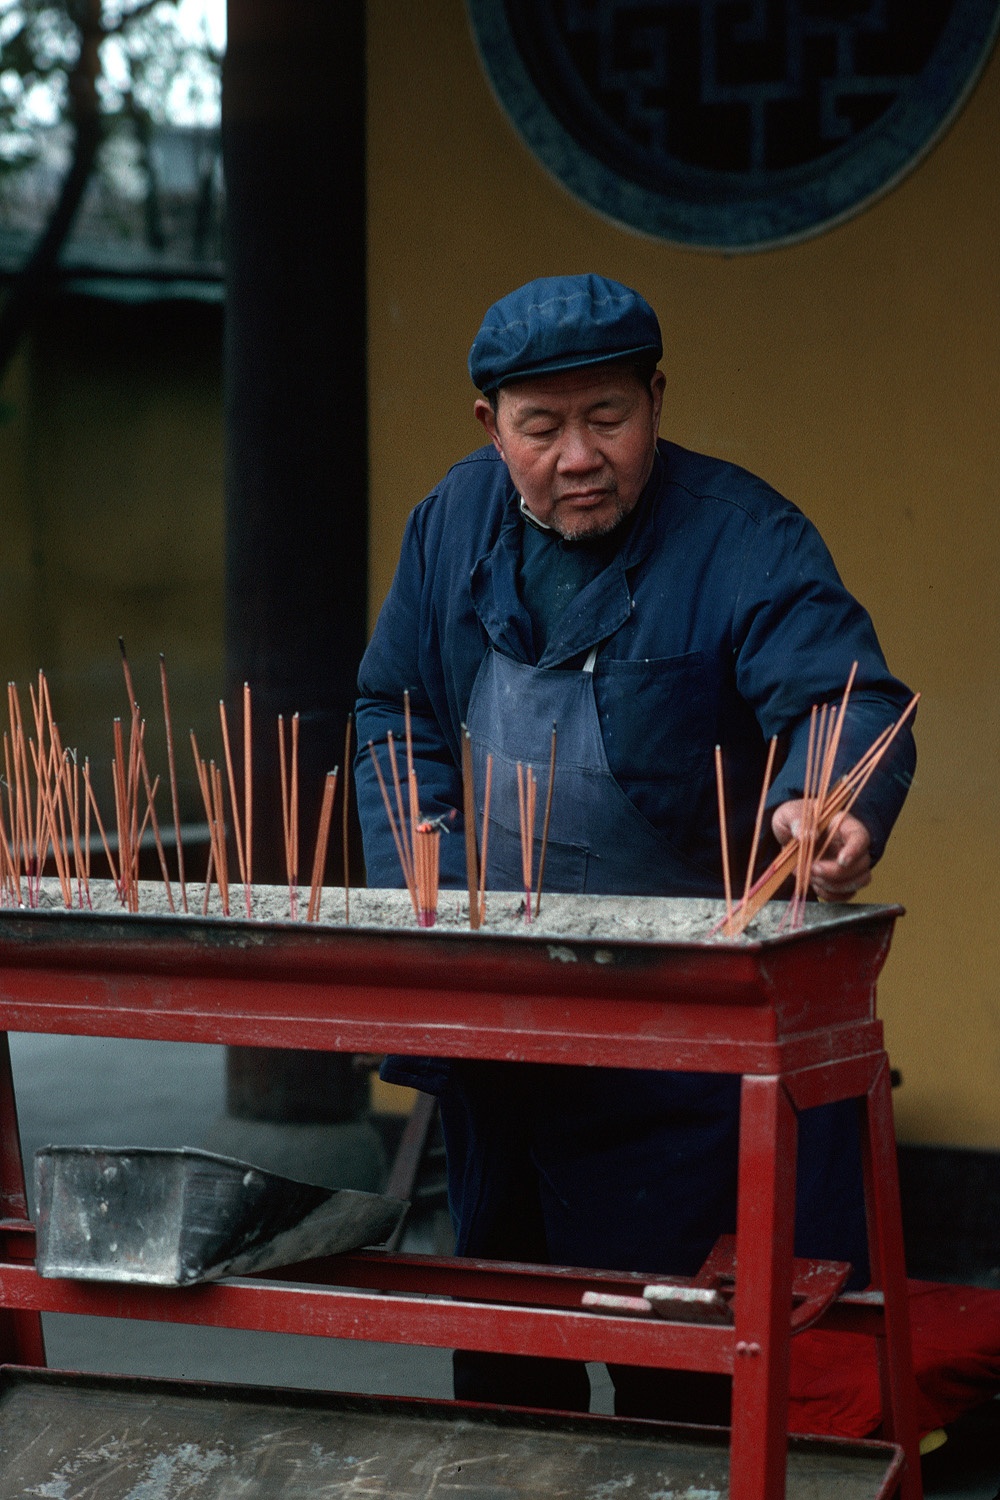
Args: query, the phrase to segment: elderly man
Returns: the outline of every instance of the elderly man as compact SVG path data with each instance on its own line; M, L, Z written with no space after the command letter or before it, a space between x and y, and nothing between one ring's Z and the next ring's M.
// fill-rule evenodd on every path
M509 294L489 309L468 358L488 445L456 464L410 517L396 576L360 671L359 744L402 733L402 693L409 688L422 812L432 817L461 810L460 731L467 724L475 749L480 799L486 754L494 756L488 875L490 888L522 889L515 765L547 766L552 723L558 724L559 759L544 882L551 891L718 896L722 886L712 747L723 747L735 868L745 865L770 737L778 735L782 757L769 797L773 838L783 844L795 833L804 789L810 706L838 700L854 663L859 663L837 765L848 766L902 710L910 694L888 671L868 615L845 589L818 534L798 509L745 470L657 439L664 385L660 328L651 306L635 291L594 274L540 279ZM389 1059L385 1076L438 1093L448 1155L449 1191L459 1254L688 1274L697 1270L719 1234L734 1230L739 1081L733 1077ZM809 1110L800 1121L796 1253L850 1259L862 1285L867 1267L854 1106ZM810 874L820 897L843 900L866 884L906 794L915 754L906 733ZM457 1353L456 1394L475 1399L585 1408L586 1372L565 1362ZM692 1418L723 1415L722 1377L615 1369L616 1411ZM369 760L361 755L356 770L370 884L401 884L399 866ZM442 840L442 883L465 885L463 840Z

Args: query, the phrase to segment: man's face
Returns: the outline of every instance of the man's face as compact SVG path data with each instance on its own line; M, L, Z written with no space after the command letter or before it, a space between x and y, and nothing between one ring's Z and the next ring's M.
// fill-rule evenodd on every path
M632 369L618 364L604 364L518 380L500 389L496 415L486 399L476 400L475 412L504 460L523 500L535 518L571 541L606 535L635 508L652 467L665 379L657 370L650 387L644 386Z

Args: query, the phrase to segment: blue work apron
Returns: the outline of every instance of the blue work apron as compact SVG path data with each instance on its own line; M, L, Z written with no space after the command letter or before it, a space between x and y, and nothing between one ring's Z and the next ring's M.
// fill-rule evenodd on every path
M450 1196L459 1254L501 1256L616 1269L694 1274L720 1234L735 1231L739 1122L739 1078L733 1075L455 1062L440 1102L449 1155ZM608 770L594 690L595 648L582 670L540 669L488 651L471 693L467 721L474 751L480 819L487 753L494 756L486 881L490 889L523 889L516 777L516 762L532 766L539 783L538 826L541 830L553 721L557 726L557 764L544 878L544 890L625 894L718 894L718 877L686 860L631 802ZM797 1253L850 1259L863 1283L867 1275L855 1105L810 1110L801 1119Z

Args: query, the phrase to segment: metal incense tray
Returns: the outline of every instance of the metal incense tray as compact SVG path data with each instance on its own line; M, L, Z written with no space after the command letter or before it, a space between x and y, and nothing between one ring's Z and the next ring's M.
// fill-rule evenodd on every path
M38 1274L48 1277L185 1287L227 1275L249 1274L382 1242L394 1231L408 1205L397 1199L349 1189L333 1190L272 1174L243 1162L200 1150L50 1146L35 1152Z

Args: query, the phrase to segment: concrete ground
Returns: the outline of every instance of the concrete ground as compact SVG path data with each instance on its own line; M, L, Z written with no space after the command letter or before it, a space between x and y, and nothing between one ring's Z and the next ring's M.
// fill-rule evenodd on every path
M245 1131L224 1116L224 1050L200 1045L18 1035L11 1039L23 1147L29 1170L35 1148L47 1144L181 1147L209 1146L279 1170L291 1170L288 1142L269 1141L266 1128L250 1125ZM445 1351L314 1338L48 1315L44 1319L49 1362L54 1367L89 1372L154 1375L379 1394L442 1397L451 1395L450 1353ZM990 1402L955 1425L945 1446L923 1462L926 1494L951 1500L1000 1500L1000 1402ZM368 1186L363 1174L372 1170L366 1132L329 1126L298 1145L340 1156L336 1173L358 1170L362 1177L351 1185ZM611 1387L603 1367L591 1367L595 1411L610 1411Z

